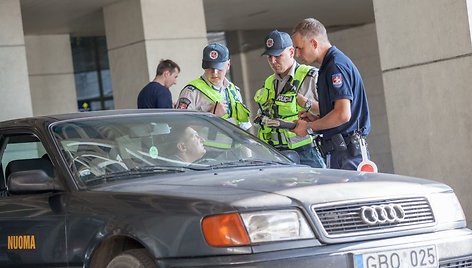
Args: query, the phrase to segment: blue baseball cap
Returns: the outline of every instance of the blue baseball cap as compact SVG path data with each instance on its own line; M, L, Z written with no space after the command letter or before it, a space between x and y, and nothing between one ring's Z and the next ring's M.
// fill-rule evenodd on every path
M278 56L287 48L293 46L292 40L289 34L285 32L279 32L278 30L274 30L268 34L265 39L265 50L263 54L261 56L263 55Z
M225 46L218 43L211 43L205 47L203 51L202 68L205 69L217 69L221 70L225 68L225 64L229 59L229 52L227 48Z

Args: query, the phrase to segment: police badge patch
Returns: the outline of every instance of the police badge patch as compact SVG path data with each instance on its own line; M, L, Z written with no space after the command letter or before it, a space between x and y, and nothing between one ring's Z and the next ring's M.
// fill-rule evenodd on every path
M178 104L177 104L176 108L179 109L187 109L189 105L192 102L187 98L179 98Z
M341 73L337 73L332 75L332 81L333 87L338 88L342 87L343 81Z

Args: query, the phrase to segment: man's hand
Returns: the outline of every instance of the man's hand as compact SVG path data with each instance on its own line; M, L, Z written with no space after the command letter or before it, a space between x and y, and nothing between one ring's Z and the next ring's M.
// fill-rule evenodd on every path
M311 122L315 121L319 119L319 116L313 115L312 113L304 111L300 111L298 117L299 115L299 119L306 121Z
M217 102L213 108L213 113L218 116L221 117L225 114L226 114L226 107L225 103L219 102Z
M303 120L296 120L295 123L296 123L296 127L290 131L294 132L298 136L300 136L302 137L308 135L307 129L309 124L307 121Z

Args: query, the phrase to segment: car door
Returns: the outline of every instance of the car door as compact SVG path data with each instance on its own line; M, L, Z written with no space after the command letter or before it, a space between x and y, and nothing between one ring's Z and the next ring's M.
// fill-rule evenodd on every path
M35 267L42 264L58 267L62 266L66 267L67 251L65 236L65 213L62 208L63 193L46 193L12 194L5 189L0 199L0 267L13 264ZM4 180L0 185L8 183L8 175L19 170L14 168L12 163L47 157L45 146L35 134L23 131L19 134L11 133L7 135L1 135L0 147L1 163L2 169L0 179ZM48 176L54 176L54 168L51 162L52 170L47 170ZM34 167L29 163L25 168L40 169L44 166Z

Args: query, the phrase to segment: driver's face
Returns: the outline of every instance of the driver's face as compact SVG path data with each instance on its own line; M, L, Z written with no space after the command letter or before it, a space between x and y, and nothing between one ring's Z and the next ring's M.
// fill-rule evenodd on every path
M185 131L185 141L183 142L186 146L187 150L187 153L192 155L196 157L201 157L206 153L206 149L204 148L204 144L203 144L205 140L199 135L197 131L190 127L187 127Z

